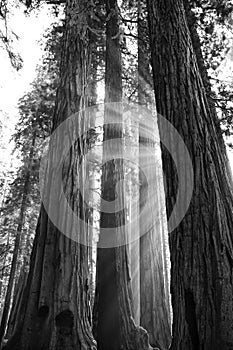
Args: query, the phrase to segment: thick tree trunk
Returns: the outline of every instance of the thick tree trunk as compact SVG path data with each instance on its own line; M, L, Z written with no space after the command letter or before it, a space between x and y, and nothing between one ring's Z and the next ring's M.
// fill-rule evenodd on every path
M217 116L215 105L213 98L214 93L213 93L208 73L202 52L201 41L197 31L197 27L198 25L196 17L191 7L191 0L184 2L185 11L189 30L194 52L196 56L199 70L205 90L207 96L208 102L211 112L212 117L216 124L216 130L219 136L219 142L225 147L220 125L220 122Z
M157 346L162 350L167 350L171 342L171 321L170 298L168 291L169 286L168 269L167 265L169 257L168 234L166 218L164 191L161 160L159 153L156 149L160 145L151 144L152 140L141 140L139 145L151 150L146 161L146 155L142 158L149 164L156 163L156 172L152 174L154 181L149 194L149 198L152 214L154 211L153 221L153 225L150 230L142 235L140 241L140 313L141 311L140 325L148 331L151 346ZM154 134L158 135L157 124L154 127ZM142 180L142 191L146 190L145 185ZM144 222L140 222L140 229L143 230ZM143 205L143 199L144 195L142 193L140 205ZM150 156L153 151L154 157Z
M188 212L182 222L170 235L170 243L172 270L173 338L171 350L211 349L216 350L220 348L225 350L233 348L233 299L232 268L233 256L232 237L233 221L232 214L233 204L231 192L231 180L228 176L226 154L219 142L215 123L213 119L199 71L196 57L194 53L185 15L185 11L181 0L147 0L148 8L155 93L158 112L172 123L182 137L190 153L193 165L194 175L194 192ZM163 148L163 165L167 186L167 215L170 216L175 201L177 190L176 170L170 156ZM167 133L165 138L170 138L170 145L178 159L178 165L184 172L188 172L182 158L177 152L177 145L172 144L172 136ZM163 137L166 132L160 123L160 132Z
M165 208L164 189L160 153L157 148L161 145L156 144L156 135L158 135L158 127L157 122L155 119L153 132L154 136L154 140L145 139L139 136L139 147L142 159L149 165L155 163L156 173L152 174L154 180L153 193L148 193L152 212L154 211L153 225L151 229L141 236L140 243L140 325L148 331L151 346L158 346L163 350L168 349L171 342L171 314L170 305L169 284L167 260L169 256L167 224L165 214ZM146 13L146 3L139 0L138 17L138 71L139 79L138 100L141 105L148 106L152 104L153 98L152 78L150 74L148 42L148 29L142 15ZM140 206L143 206L143 202L145 195L146 187L141 177L140 182L141 186L140 195ZM142 234L145 218L140 220L140 230ZM150 149L149 155L144 154L144 148ZM151 154L155 155L152 158Z
M215 123L217 135L218 135L219 145L221 146L223 154L225 151L225 145L224 140L222 136L222 132L215 105L215 102L213 98L214 94L204 59L202 52L201 45L201 41L197 31L197 27L198 25L196 17L192 10L190 0L184 2L185 9L188 27L190 32L190 35L195 55L197 59L197 63L202 80L205 90L208 102L209 107L211 111L211 115ZM230 178L232 173L229 161L227 158L226 164L229 176ZM233 183L232 186L233 189Z
M86 286L88 277L88 248L79 244L62 234L51 222L43 206L42 206L31 258L29 274L23 296L17 325L14 334L4 349L17 350L40 350L44 349L53 350L65 349L70 350L94 350L96 344L93 338L90 323L88 317L88 311L89 303ZM87 105L86 93L89 62L88 5L87 0L68 0L66 4L66 17L61 69L61 79L56 99L56 104L54 116L54 129L64 120ZM75 212L83 214L83 208L76 190L77 168L77 162L79 155L77 145L73 145L64 168L64 186L66 193L66 197L72 205ZM60 193L47 194L57 196L58 216L66 221L66 213L60 212L59 203ZM51 169L49 176L50 181L56 181L56 169ZM65 147L64 140L59 140L59 147ZM56 158L58 150L53 149ZM67 223L71 228L72 223ZM80 236L85 233L80 231Z
M136 326L133 320L131 283L130 279L128 255L126 246L122 246L115 248L100 248L104 239L100 231L99 244L97 252L97 277L96 288L95 321L96 327L95 331L99 350L117 350L121 349L128 350L146 350L150 349L149 340L146 331L141 328ZM117 0L106 0L106 7L108 20L106 26L106 68L105 91L105 102L121 102L122 96L121 61ZM123 161L120 159L115 159L106 164L103 168L102 179L102 199L110 201L115 200L115 190L117 182L123 179ZM123 210L112 214L101 212L100 222L101 228L118 228L125 223L125 211ZM110 125L106 124L104 127L104 142L111 139L123 137L123 125L115 124ZM121 107L116 105L115 110L111 107L106 106L105 111L105 122L108 121L108 113L113 113L121 115ZM112 237L114 243L118 241L117 232L116 237ZM105 142L103 153L111 151L105 147ZM119 229L119 235L127 234ZM119 150L123 155L123 150Z

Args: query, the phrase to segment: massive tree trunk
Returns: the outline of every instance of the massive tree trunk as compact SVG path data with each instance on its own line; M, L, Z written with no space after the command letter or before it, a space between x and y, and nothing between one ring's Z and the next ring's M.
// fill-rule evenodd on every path
M219 143L222 148L222 151L225 152L225 143L222 134L221 126L218 117L215 105L215 102L213 98L214 94L206 66L202 52L201 41L197 31L198 23L195 14L192 10L192 1L184 1L184 5L186 14L187 22L194 51L197 59L197 63L207 97L209 107L210 107L212 117L216 127L216 131L218 135ZM232 173L229 161L227 158L226 163L227 168L230 178Z
M153 151L153 157L150 152L147 159L144 153L144 160L147 164L156 163L156 171L152 174L154 182L150 189L149 198L152 213L154 213L153 217L152 226L147 232L143 232L145 223L140 221L141 236L140 243L140 311L141 315L140 320L140 325L148 331L151 346L157 346L162 350L167 350L171 342L171 317L169 288L168 267L169 252L168 251L168 233L166 219L164 192L162 173L161 159L159 153L156 149L160 145L151 144L152 140L140 138L140 148L143 146ZM144 181L141 182L142 191L146 190ZM153 129L156 136L158 133L156 124ZM142 193L140 204L142 207L144 195Z
M149 165L155 163L156 172L152 174L154 184L153 188L153 193L149 193L151 211L154 212L153 225L148 232L143 233L144 222L145 218L140 218L140 229L141 233L140 244L140 325L148 331L151 346L158 346L163 350L168 349L171 342L171 312L170 307L169 284L167 260L169 259L168 235L166 218L165 213L165 206L164 191L160 153L158 149L161 145L156 144L156 135L158 135L158 127L156 119L154 125L154 140L150 140L139 136L139 146L142 159ZM139 1L138 16L138 74L139 76L138 81L139 85L138 90L138 102L142 105L151 105L153 101L152 94L152 77L150 76L148 30L144 16L146 12L146 5L144 1ZM140 206L143 206L144 194L146 187L141 176L140 181L141 186L140 195ZM150 149L149 155L144 154L144 148Z
M208 103L211 110L211 114L214 121L216 125L216 130L219 136L219 141L224 150L225 145L223 140L222 135L220 124L220 120L218 118L215 106L215 102L213 98L214 92L213 94L212 88L207 70L202 52L201 41L197 31L198 23L195 13L192 10L192 0L184 1L184 5L186 14L187 22L194 51L197 59L197 63L207 97Z
M96 324L95 331L99 350L142 350L151 349L149 342L148 335L144 329L136 326L133 319L131 283L130 279L128 250L126 246L114 247L118 239L116 231L116 236L112 237L113 247L103 248L104 236L100 230L99 245L97 252L97 266L96 299L95 310ZM116 0L106 0L107 23L106 26L106 67L105 90L105 102L121 102L122 96L121 59L117 2ZM114 159L103 166L102 181L102 197L104 200L111 201L115 200L116 183L124 178L123 169L123 159ZM110 107L106 104L105 111L104 140L104 148L103 153L110 152L110 149L106 149L106 142L111 139L118 138L123 139L123 128L122 123L108 125L109 112L115 115L119 121L121 113L121 106L115 104ZM119 228L119 235L125 235L124 230L119 227L125 224L125 211L110 213L101 212L100 224L101 228ZM118 149L122 154L123 158L123 149Z
M49 219L44 207L42 206L30 263L30 269L21 304L15 332L4 349L14 350L39 350L46 349L53 350L65 349L69 350L96 349L88 317L88 298L86 285L88 278L88 248L77 243L60 232ZM56 99L56 104L54 116L54 130L61 122L87 105L86 93L89 62L88 0L68 0L66 4L66 17L61 68L61 79ZM76 190L77 170L78 149L85 149L79 145L75 144L71 148L64 168L64 186L66 193L66 197L73 206L73 211L83 214L83 208ZM66 221L66 213L60 211L59 205L60 195L59 190L58 193L47 193L57 199L58 216ZM53 151L56 158L60 148L62 150L66 145L64 140L59 140L59 145ZM56 181L56 169L49 169L49 181ZM71 227L73 223L66 223Z
M228 175L226 153L219 141L215 122L212 116L205 90L199 71L188 28L183 4L181 0L147 0L150 31L155 93L158 112L172 123L182 137L189 151L192 160L194 175L194 191L189 209L180 225L170 235L170 245L172 266L171 281L173 313L173 333L172 350L221 349L228 350L233 348L233 333L232 329L233 319L233 274L232 270L233 258L232 235L233 224L232 211L233 207L231 181ZM174 205L178 187L176 170L173 161L163 147L163 165L167 186L167 215L170 216ZM172 144L172 135L167 134L164 125L160 123L160 133L162 137L170 140L170 146L178 159L178 165L183 172L188 174L189 170L178 152L177 145Z

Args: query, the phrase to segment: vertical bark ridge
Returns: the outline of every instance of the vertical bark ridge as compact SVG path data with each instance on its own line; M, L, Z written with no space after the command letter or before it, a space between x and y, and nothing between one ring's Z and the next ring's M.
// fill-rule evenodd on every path
M150 342L153 346L157 346L164 350L168 349L171 342L171 319L170 300L168 270L167 262L168 254L168 238L167 223L165 215L165 209L164 186L162 176L162 171L161 156L156 143L158 132L157 120L155 120L153 126L154 139L152 140L139 137L139 147L145 160L144 148L148 148L147 164L155 164L156 172L152 174L154 183L153 192L148 194L152 213L154 210L153 226L150 230L141 236L140 241L140 309L141 313L140 324L148 331ZM150 72L149 49L149 37L148 28L142 14L146 15L146 2L140 0L138 3L138 70L139 79L138 96L138 102L142 105L150 107L154 101L153 96L153 80ZM146 188L143 188L143 182L141 178L140 182L142 187L140 202L143 201L143 192L146 192ZM140 230L143 231L145 217L140 220ZM154 154L153 158L150 154Z
M58 230L49 219L42 205L36 237L31 258L30 269L21 307L21 311L14 334L4 349L19 350L40 350L44 349L53 350L65 349L70 350L92 350L97 347L93 337L87 310L88 298L85 286L88 274L88 248L70 239ZM87 106L87 92L88 72L90 64L90 49L88 23L89 19L88 2L84 0L67 0L66 5L66 15L60 75L60 84L57 92L55 109L53 121L53 130L67 118ZM77 174L77 160L85 151L85 144L80 140L70 148L70 152L64 166L64 191L71 207L78 214L84 215L84 209L77 189L77 180L82 187L85 171L81 168L81 173ZM66 220L66 215L59 207L59 193L56 193L58 206L58 216L62 220ZM55 174L52 169L49 175L49 181L56 181ZM81 112L78 122L81 129L83 124ZM64 140L59 140L59 147L63 147ZM80 227L80 235L86 234L84 233ZM54 152L60 151L54 148Z
M142 328L136 326L133 319L131 282L129 276L129 258L126 245L115 248L98 248L97 253L97 273L96 296L96 333L98 348L100 350L117 350L121 349L128 350L147 350L151 349L147 332ZM120 43L119 37L120 33L117 2L116 0L106 0L107 23L106 26L106 66L105 89L105 102L122 102L121 56ZM123 163L122 159L115 159L110 161L103 167L102 180L102 198L111 201L115 200L115 189L117 182L123 178ZM118 228L116 237L115 238L117 243L118 235L126 234L121 227L125 222L125 212L123 210L114 214L101 213L100 225L104 228L109 228L114 227ZM109 125L105 123L104 128L104 142L113 138L123 138L123 126L116 124ZM122 113L122 108L120 104L113 110L106 105L105 112L105 122L109 113ZM102 236L100 232L99 242L101 243ZM104 145L103 153L110 150L106 150Z
M190 153L193 165L194 175L194 192L188 212L182 222L170 235L170 242L172 266L172 301L174 318L173 323L173 339L171 349L185 350L190 349L229 349L233 347L233 337L232 326L233 322L232 273L232 209L231 180L227 169L226 158L226 153L219 141L219 137L199 71L188 28L182 1L164 0L154 2L147 0L148 8L155 92L157 108L158 112L172 123L182 137ZM167 184L167 215L170 216L176 196L176 171L170 156L163 148L163 166ZM179 165L184 171L188 171L179 159ZM160 134L166 133L160 124ZM176 145L172 145L173 151L177 152Z

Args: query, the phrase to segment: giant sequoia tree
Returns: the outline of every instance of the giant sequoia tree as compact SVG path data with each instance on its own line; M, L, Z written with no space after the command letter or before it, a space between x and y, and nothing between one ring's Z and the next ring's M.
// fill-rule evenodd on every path
M160 168L160 151L158 156L153 157L149 151L147 155L148 163L157 163L156 170L153 176L153 183L154 181L153 192L149 194L153 201L152 210L157 210L154 216L154 221L151 229L140 238L140 321L140 325L148 331L151 344L159 346L161 350L168 349L171 341L170 303L167 258L166 249L168 245L167 240L167 226L165 214L164 191L162 176L162 172ZM150 106L154 100L153 98L152 77L150 73L150 63L149 44L148 25L146 19L147 14L145 1L138 1L138 100L139 104ZM142 137L139 132L139 147L142 146L154 149L154 155L161 145L153 145L153 139ZM140 231L143 232L144 218L140 218ZM157 122L154 131L156 138L157 130ZM143 194L139 205L143 205ZM142 157L147 157L141 149Z
M182 1L165 0L157 1L147 0L148 8L155 93L158 112L173 124L183 138L189 150L193 164L194 176L194 191L189 210L182 222L170 235L170 244L172 267L171 280L172 304L174 313L172 350L201 349L231 349L233 345L233 335L232 326L233 322L232 273L233 252L232 247L233 209L231 180L228 175L226 154L223 150L216 129L215 116L211 111L199 70L196 56L192 44ZM175 201L178 185L175 180L177 175L172 159L163 148L163 164L167 187L167 214L170 215ZM179 165L185 172L185 167L180 156ZM176 145L172 144L173 150L177 152ZM161 126L160 133L167 132Z
M206 93L206 78L200 70L200 45L195 46L196 31L190 31L189 5L184 8L182 0L147 0L149 30L154 86L157 110L179 131L191 155L194 174L194 191L189 209L184 219L170 235L173 323L171 350L218 350L229 350L233 348L233 285L232 280L233 248L232 243L233 215L232 185L227 164L227 159L216 120L216 114ZM149 350L158 345L163 350L168 348L170 341L168 294L166 283L164 255L162 238L166 229L163 224L163 218L154 218L157 223L136 243L137 247L133 260L129 253L132 246L117 246L118 237L127 233L121 228L127 220L127 210L111 213L100 212L100 231L96 265L96 289L93 327L90 312L89 281L91 248L76 242L85 239L89 242L93 233L80 225L77 238L73 241L55 227L42 204L38 222L28 277L23 291L17 299L13 334L4 349L9 350L75 350ZM81 131L87 114L77 112L96 103L99 69L103 59L103 31L106 37L105 68L105 97L103 137L103 159L109 152L107 140L123 139L128 134L122 118L122 53L125 44L120 21L137 24L139 37L138 64L139 75L138 104L147 104L148 100L144 85L151 80L148 56L144 42L146 26L141 16L143 2L138 1L138 20L122 18L117 0L67 0L59 84L53 120L53 132L72 115L77 114L77 124L72 132ZM63 188L52 194L53 185L56 181L56 168L48 162L47 180L51 187L45 197L57 204L57 215L64 224L63 228L69 230L73 228L66 211L59 205L63 189L70 206L85 221L86 209L79 187L83 188L87 170L81 163L89 146L88 134L78 138L70 148L63 165ZM115 200L117 182L124 178L125 165L122 159L113 159L102 166L102 199L110 202ZM163 165L165 177L167 217L171 215L178 194L179 181L174 163L167 150L162 146ZM159 124L161 138L169 140L169 147L176 155L178 168L184 172L189 171L171 135ZM154 192L149 194L158 202L158 206L164 206L162 181L154 173ZM102 229L116 228L116 235L111 238L114 247L103 248L105 237ZM60 138L50 149L55 158L66 148L66 139ZM138 148L150 144L152 140L138 137ZM116 118L116 123L108 125L109 115ZM138 268L135 284L130 273ZM143 223L141 218L137 230L143 230ZM100 56L91 60L91 51ZM141 187L137 196L143 201ZM152 161L156 161L147 153L145 157ZM118 153L123 155L123 149L119 146ZM135 1L129 1L129 6L135 6ZM139 290L131 290L136 285Z
M99 244L97 255L97 269L95 319L96 327L95 331L98 349L103 350L116 350L120 349L131 350L147 350L151 349L147 332L142 328L135 325L133 318L131 281L129 277L129 261L128 250L126 246L114 247L119 238L116 229L116 237L112 237L113 247L103 248L103 243L106 238L100 231ZM121 118L122 109L121 105L122 99L122 82L121 53L119 33L119 20L116 0L106 0L106 13L107 17L106 30L106 61L105 84L105 101L107 104L105 108L104 142L116 138L123 138L123 130ZM102 198L110 202L115 199L115 190L117 182L124 178L123 171L124 167L122 159L114 159L104 165L102 176ZM101 212L100 222L101 228L108 229L120 227L126 223L126 214L124 210L110 213ZM111 118L115 116L118 123L108 125L109 114ZM119 235L127 235L124 230L120 230ZM105 153L109 152L104 143L103 151ZM119 102L119 104L108 104L112 102ZM119 149L119 150L123 156L123 149Z
M66 237L54 226L42 205L32 254L28 279L20 303L14 334L4 349L94 349L96 344L92 335L89 313L88 296L88 248L77 243ZM113 274L108 281L102 278L104 284L98 299L98 320L97 333L98 347L104 349L117 349L122 348L132 350L151 349L146 331L139 327L135 326L131 311L130 285L126 246L107 250L102 254L105 263L113 267ZM92 5L83 0L72 0L66 2L66 19L64 35L60 79L60 85L58 89L54 117L54 130L68 117L87 106L87 91L90 60L90 30L89 16L91 12ZM120 74L121 66L117 11L117 1L107 1L106 6L108 17L106 34L107 38L106 75L106 101L121 101L121 78ZM85 148L85 140L80 141L71 147L68 159L64 166L63 179L66 195L74 211L80 215L84 213L83 203L76 189L78 159ZM48 173L49 181L56 182L56 170L48 164ZM58 208L58 216L66 221L66 212L59 212L59 203L60 193L51 193L56 196ZM65 140L59 139L59 150L54 150L55 157L65 145ZM104 276L105 266L101 265L98 258L99 275ZM110 297L116 307L113 313L107 297ZM109 131L105 128L105 137L109 138ZM110 321L110 328L106 328L106 321ZM111 192L111 188L106 188L107 193ZM80 236L89 232L79 232ZM105 317L110 311L110 319ZM103 226L105 220L101 218ZM66 222L69 228L71 223ZM115 339L111 335L116 335Z
M21 302L20 309L14 334L7 344L6 349L77 349L95 349L95 342L92 336L91 327L88 317L88 299L86 285L88 269L88 248L80 245L63 235L50 221L42 205L32 254L28 279ZM90 52L88 22L89 12L85 10L88 2L84 0L68 0L66 4L66 17L61 68L61 77L57 95L54 116L54 129L65 119L85 106L87 102L86 93ZM67 180L71 174L67 170L64 176L64 180L67 196L76 209L81 207L72 187L76 184ZM73 145L68 162L71 166L66 168L74 170L77 157L77 145ZM50 178L56 175L49 173Z

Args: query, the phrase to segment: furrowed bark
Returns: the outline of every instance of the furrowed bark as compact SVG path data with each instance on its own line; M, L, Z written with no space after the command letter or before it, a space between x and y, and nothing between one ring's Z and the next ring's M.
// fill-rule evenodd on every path
M136 326L133 319L131 282L130 279L128 255L126 246L122 246L115 248L98 248L97 253L97 278L96 287L95 322L96 326L95 332L97 339L98 350L117 350L121 349L128 350L142 350L151 349L147 332L143 329ZM122 97L121 56L119 36L119 25L117 4L117 0L106 0L107 23L106 26L106 69L105 92L105 102L121 102ZM106 164L103 168L102 179L102 198L112 202L115 198L115 189L117 182L123 178L123 161L120 159L114 159ZM102 228L119 228L119 236L126 233L119 227L125 224L125 213L123 209L122 211L110 214L102 212L100 222ZM123 138L123 126L118 124L106 124L104 127L104 142L113 138ZM116 107L114 110L106 106L105 111L105 122L109 113L121 114L121 106ZM103 238L100 232L99 247ZM104 146L103 152L111 151Z
M148 193L152 212L154 211L153 225L151 229L143 234L140 239L140 325L148 331L151 346L159 346L161 350L167 350L171 342L171 317L168 272L167 260L169 255L168 248L168 234L165 213L164 187L162 176L161 160L158 155L158 147L161 147L155 141L158 134L158 126L156 120L153 125L154 131L154 140L146 139L139 136L139 148L144 160L147 157L147 164L156 163L156 173L153 174L154 180L153 193ZM146 13L146 3L143 1L139 1L138 14L138 80L139 84L138 91L138 103L150 107L153 102L153 86L151 74L150 74L148 29L142 15ZM140 182L140 205L143 205L146 189L145 184L141 177ZM141 218L140 223L140 230L142 235L145 218ZM145 148L151 149L147 156L143 153ZM153 158L151 152L154 154Z
M232 237L233 221L232 214L233 204L231 192L231 181L227 167L226 153L219 141L219 137L200 74L189 31L182 1L166 0L157 1L147 0L150 32L155 94L158 113L172 123L182 137L189 151L192 161L194 173L194 191L189 209L180 225L170 235L170 244L172 268L171 277L172 300L173 310L173 331L172 350L221 349L228 350L233 347L233 315L232 310L233 306L232 279L233 254ZM163 165L167 190L167 215L170 216L174 205L178 186L176 169L170 157L163 147ZM178 153L180 167L185 172L189 171L183 163ZM177 153L176 145L172 144L172 135L166 135L170 140L171 148ZM160 132L163 136L166 131L160 123Z
M89 317L89 305L88 294L86 286L88 278L88 248L68 238L55 227L49 219L47 214L42 204L30 265L30 269L20 308L20 314L14 334L7 344L3 349L20 350L40 350L44 349L53 350L65 349L70 350L92 350L97 348L93 337ZM68 0L66 4L66 17L60 76L60 83L57 94L53 123L53 130L67 118L87 105L87 84L90 52L88 22L88 2L84 0ZM79 158L85 151L85 143L71 146L69 155L64 165L64 187L67 199L77 215L84 215L84 209L80 197L80 193L77 193L77 179L82 177L77 172L77 162ZM59 207L60 193L56 193L59 218L66 220L66 213L62 212ZM49 180L53 181L57 173L50 169ZM58 148L65 146L64 140L59 140ZM84 233L80 227L80 235L86 234Z

